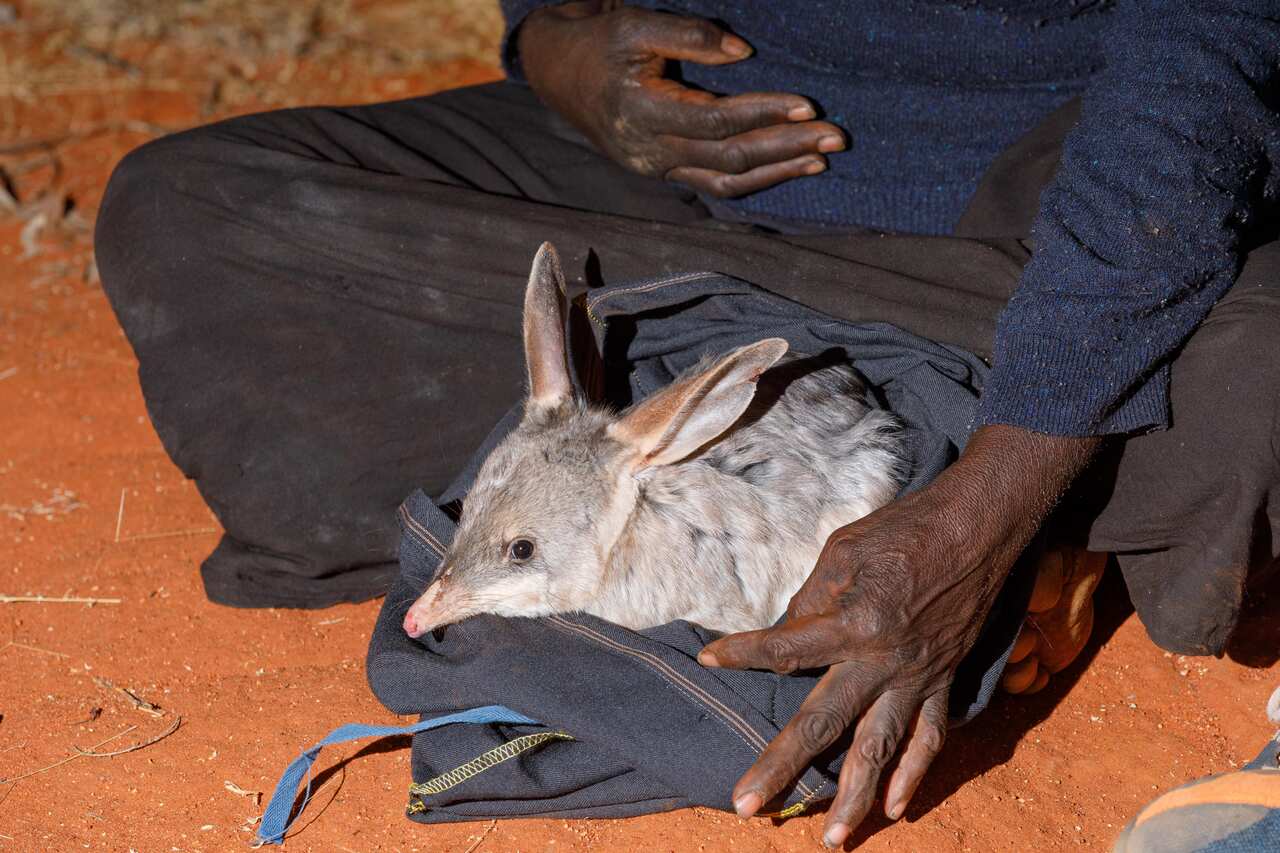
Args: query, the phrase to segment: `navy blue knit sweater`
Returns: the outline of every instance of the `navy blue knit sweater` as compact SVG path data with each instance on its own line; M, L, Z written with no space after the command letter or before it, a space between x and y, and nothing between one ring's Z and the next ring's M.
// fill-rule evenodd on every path
M895 0L780 2L773 0L642 0L634 4L723 20L757 49L752 59L718 68L684 64L685 79L717 92L792 91L812 97L851 137L850 152L831 156L828 173L796 181L729 203L723 210L752 218L827 225L857 225L904 232L948 234L992 158L1068 98L1084 95L1083 119L1067 140L1058 176L1043 197L1032 235L1037 248L1000 322L978 423L1006 423L1061 436L1124 433L1168 426L1168 361L1236 278L1243 240L1263 221L1276 222L1280 188L1280 1L1163 2L1064 0ZM502 0L510 34L539 0ZM518 59L507 49L508 69L518 78Z

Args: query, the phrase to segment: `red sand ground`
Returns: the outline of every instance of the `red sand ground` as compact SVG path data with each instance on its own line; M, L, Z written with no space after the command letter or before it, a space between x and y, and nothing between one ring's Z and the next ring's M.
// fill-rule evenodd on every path
M96 283L87 230L109 170L124 152L157 132L263 106L404 96L492 78L497 20L491 5L409 0L315 4L236 0L170 5L125 0L0 3L0 160L19 204L0 208L0 594L115 598L119 604L0 603L0 778L13 779L75 756L73 746L121 749L159 735L180 715L181 728L153 745L114 757L82 757L0 787L0 850L227 850L246 844L260 802L230 789L267 792L286 763L335 724L348 721L395 722L366 688L361 664L378 602L317 612L229 610L204 601L195 567L217 540L217 522L164 454L149 425L136 382L136 363ZM950 851L1104 849L1133 811L1162 788L1248 760L1269 734L1261 707L1280 675L1274 659L1280 627L1258 608L1246 631L1255 664L1171 656L1152 646L1112 581L1090 650L1042 694L1026 699L1001 698L979 722L956 733L902 823L873 818L855 838L867 850ZM326 750L316 799L286 844L295 850L812 850L820 844L821 816L801 817L779 826L702 809L619 821L531 820L424 828L402 817L410 771L404 738ZM105 679L164 709L160 718L147 714L94 679ZM77 214L65 218L60 193L72 199Z

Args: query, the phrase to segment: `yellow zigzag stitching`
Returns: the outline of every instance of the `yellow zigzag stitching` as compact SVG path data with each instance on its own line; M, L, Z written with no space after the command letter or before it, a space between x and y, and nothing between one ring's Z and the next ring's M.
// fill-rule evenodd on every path
M574 737L564 732L540 732L516 738L486 752L476 758L425 782L410 784L409 796L419 799L409 805L409 814L423 811L426 807L420 798L438 794L458 785L498 764L509 760L529 750L553 740L574 741Z

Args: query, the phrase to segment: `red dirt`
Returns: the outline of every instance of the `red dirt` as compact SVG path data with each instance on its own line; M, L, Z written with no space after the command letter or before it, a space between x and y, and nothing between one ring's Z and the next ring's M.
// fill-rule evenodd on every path
M493 7L418 0L326 4L326 16L295 21L298 3L232 0L173 6L201 10L199 19L159 22L146 2L30 2L8 24L0 2L0 162L23 206L8 212L0 201L0 594L119 598L120 604L0 603L0 778L13 778L56 762L135 725L101 749L120 749L157 735L181 714L182 728L154 745L112 758L84 757L14 783L0 783L0 850L224 850L245 844L261 804L226 787L268 792L285 763L339 722L395 723L365 686L362 661L378 602L314 612L232 610L208 604L195 567L216 542L217 522L163 452L147 420L131 353L93 276L89 235L55 202L45 212L55 226L33 231L41 192L67 193L89 223L110 168L128 150L156 132L262 106L397 97L495 77ZM1105 849L1128 817L1159 790L1248 760L1269 735L1262 704L1279 679L1277 625L1259 612L1247 631L1252 648L1271 651L1253 669L1228 659L1183 659L1151 645L1114 580L1104 585L1097 634L1085 656L1037 697L999 700L977 723L957 731L902 823L873 818L855 837L865 850L1010 850ZM698 808L625 821L530 820L423 828L403 818L410 764L403 738L328 749L316 768L324 781L286 849L345 850L812 850L820 845L821 816L800 817L779 826ZM93 680L102 677L163 708L156 719ZM24 258L24 227L37 250Z

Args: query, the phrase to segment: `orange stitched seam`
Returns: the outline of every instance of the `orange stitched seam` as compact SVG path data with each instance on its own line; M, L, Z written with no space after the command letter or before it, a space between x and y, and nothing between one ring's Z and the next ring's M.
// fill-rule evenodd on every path
M399 515L412 533L416 533L419 540L437 553L437 556L443 557L447 549L428 529L411 516L406 508L402 505L399 510Z
M754 748L758 753L767 745L767 741L756 732L742 717L680 674L659 658L649 653L620 644L589 628L568 622L557 616L551 616L550 620L591 639L629 655L648 661L654 668L663 670L672 678L684 684L687 691L702 699L701 703L717 713L736 729L749 737L755 743ZM809 801L818 793L812 790L802 781L797 781L797 786L805 795L805 802Z
M588 313L594 316L594 310L601 303L615 296L631 293L648 292L672 285L714 276L715 272L700 272L683 274L672 278L612 291L599 295L593 300L587 300Z
M759 747L744 737L741 730L704 703L686 687L687 680L675 680L661 670L648 664L663 681L678 692L684 695L693 703L710 711L713 718L723 725L746 746L754 752L759 753ZM592 642L599 642L592 637L580 631L579 627L553 616L547 618L553 626L577 635ZM644 655L606 640L601 645L638 656Z
M641 657L668 673L672 677L687 683L688 688L701 697L708 704L715 704L725 716L733 720L735 727L747 734L761 750L768 743L738 715L681 675L668 664L650 653L621 644L587 627L568 622L554 615L553 620L558 621L575 631L631 655Z

